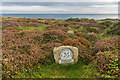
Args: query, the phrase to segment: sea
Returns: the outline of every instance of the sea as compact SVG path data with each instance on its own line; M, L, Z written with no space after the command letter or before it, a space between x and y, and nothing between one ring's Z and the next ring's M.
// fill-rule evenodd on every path
M33 18L46 19L62 19L75 18L86 18L98 20L103 19L118 19L118 15L116 14L3 14L0 16L5 17L16 17L29 18Z

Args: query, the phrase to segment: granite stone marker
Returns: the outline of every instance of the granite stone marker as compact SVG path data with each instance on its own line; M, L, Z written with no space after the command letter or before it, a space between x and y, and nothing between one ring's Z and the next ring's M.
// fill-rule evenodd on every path
M55 47L53 50L54 56L56 63L63 64L72 64L77 62L78 60L78 48L77 47L69 46L62 46L58 47Z

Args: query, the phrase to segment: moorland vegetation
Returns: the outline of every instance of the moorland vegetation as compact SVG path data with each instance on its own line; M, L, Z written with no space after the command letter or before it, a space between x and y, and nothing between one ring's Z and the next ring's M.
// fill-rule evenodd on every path
M120 29L120 24L117 19L108 19L98 20L83 18L82 19L76 18L72 18L64 20L48 19L40 19L9 17L2 17L2 27L1 25L2 33L2 53L3 59L2 57L3 78L17 78L15 77L24 78L31 78L29 77L37 78L35 77L42 78L87 78L91 77L114 78L118 78L119 74L119 70L118 66L119 62L118 59L119 59ZM55 61L53 55L53 48L55 47L62 46L64 45L68 45L77 47L79 50L79 59L78 63L66 66L58 65L60 64L55 64ZM73 31L73 33L69 33L68 31Z

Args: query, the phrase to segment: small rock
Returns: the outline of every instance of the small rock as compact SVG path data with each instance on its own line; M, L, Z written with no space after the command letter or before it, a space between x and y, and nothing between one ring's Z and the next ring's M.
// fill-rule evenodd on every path
M69 31L66 33L73 34L74 34L74 31Z

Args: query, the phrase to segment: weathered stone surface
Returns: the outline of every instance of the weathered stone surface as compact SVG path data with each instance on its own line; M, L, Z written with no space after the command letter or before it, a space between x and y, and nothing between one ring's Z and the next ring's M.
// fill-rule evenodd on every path
M56 63L63 64L69 64L76 63L78 60L78 48L77 47L69 46L62 46L58 47L55 47L53 50L54 56Z
M66 33L73 34L74 34L74 31L69 31Z

